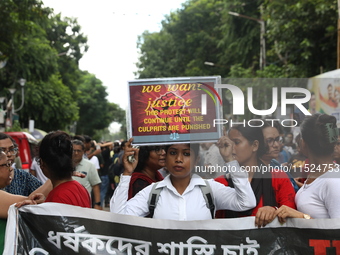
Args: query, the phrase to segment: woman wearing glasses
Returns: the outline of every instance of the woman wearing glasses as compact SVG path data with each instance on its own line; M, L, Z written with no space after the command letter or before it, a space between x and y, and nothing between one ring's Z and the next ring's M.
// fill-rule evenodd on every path
M279 221L284 222L286 218L290 217L295 218L303 218L307 219L314 218L340 218L340 205L339 201L340 187L340 170L338 165L334 164L333 159L334 146L337 142L339 133L336 125L337 121L334 116L323 114L316 114L311 116L306 117L300 127L302 138L300 142L301 149L304 155L308 157L310 163L305 165L305 169L309 169L307 179L297 193L295 199L297 210L283 206L276 211Z
M272 125L266 122L265 123L262 127L262 130L265 143L266 150L265 154L261 157L261 159L265 164L269 165L273 159L277 159L279 156L283 142L283 140L281 136L280 137L280 132L279 128L276 123Z
M29 173L21 169L19 169L15 166L12 172L12 181L10 185L6 186L4 190L12 194L25 196L29 196L33 192L39 188L42 184L38 179ZM9 162L13 163L18 152L18 147L13 138L7 134L3 133L0 133L0 149L7 155Z
M13 170L13 168L11 166L10 162L8 162L6 154L2 151L0 149L0 188L2 189L10 184L12 180L12 176L11 173Z
M14 170L11 168L11 164L7 161L7 157L5 153L4 152L0 150L0 188L2 189L8 185L9 185L12 180L11 173ZM16 196L12 195L9 194L1 190L0 193L1 204L0 209L0 218L7 218L7 213L9 205L13 203L13 202L12 198L16 199ZM0 219L0 253L1 255L3 250L4 244L4 238L6 227L6 220L4 219ZM22 199L18 201L20 201L26 197L20 197L19 195L17 199Z
M266 153L261 157L261 159L266 165L270 165L274 168L279 169L282 167L278 160L281 149L283 146L283 140L281 136L279 135L282 133L280 124L277 122L264 122L264 124L261 128L263 133L266 149ZM298 184L295 181L291 173L286 171L286 173L288 176L294 188L295 192L297 192L299 188Z
M263 133L261 128L248 126L238 125L231 128L228 133L228 137L234 142L234 152L235 158L243 169L247 171L249 175L249 181L256 198L256 207L244 212L238 212L226 210L217 212L216 218L231 218L247 216L255 216L255 226L262 227L271 222L275 217L275 211L278 206L285 205L295 208L294 198L295 192L287 175L281 171L271 171L268 164L262 160L265 155L269 153L276 153L279 134L270 129L270 139L271 150L265 147ZM224 185L233 187L232 177L231 179L229 174L216 178L216 181L223 183Z
M160 146L141 146L139 149L139 155L138 159L133 162L124 162L124 168L133 171L129 185L128 200L135 196L138 192L151 184L151 183L156 182L163 180L163 177L158 170L159 170L165 166L165 152L164 147ZM126 148L124 153L130 153L132 150L131 141L129 140L126 144Z

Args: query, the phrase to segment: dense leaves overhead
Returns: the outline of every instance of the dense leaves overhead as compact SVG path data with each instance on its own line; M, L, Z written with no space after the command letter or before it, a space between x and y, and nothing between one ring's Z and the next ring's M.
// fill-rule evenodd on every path
M273 56L273 60L277 61L281 65L286 65L291 64L296 65L295 76L302 77L308 77L316 75L322 71L328 71L336 68L337 23L338 17L337 9L338 5L337 0L281 1L271 1L267 0L265 6L264 16L268 24L267 36L272 45L268 53Z
M218 56L221 52L217 45L222 36L221 29L221 12L223 5L222 1L198 0L186 2L181 9L176 12L171 13L162 23L162 30L158 33L152 33L146 32L140 37L138 46L142 55L138 64L140 78L179 76L193 76L205 74L209 74L210 68L203 64L205 61L218 62Z
M119 108L117 104L112 103L108 103L106 99L107 93L104 86L103 87L102 82L93 75L83 71L81 84L79 88L78 95L78 99L80 110L80 115L82 116L79 120L77 124L77 129L79 133L93 135L95 130L100 130L104 129L109 126L111 122L115 121L121 123L125 122L125 114L123 110ZM89 122L92 125L88 125Z
M310 77L336 68L337 12L337 0L303 0L299 1L265 0L252 1L248 0L188 0L181 8L167 16L163 21L160 32L151 33L147 31L139 37L138 46L141 54L137 65L139 78L146 78L182 76L194 76L219 74L223 77L229 77L249 75L257 77ZM265 30L267 66L264 71L259 71L260 43L260 23L253 19L265 20L266 32ZM233 16L228 12L238 13L254 19ZM204 65L204 62L213 62L213 66Z
M106 87L93 75L80 70L78 63L88 49L87 36L82 33L80 24L73 18L64 17L60 14L53 13L53 9L44 6L42 1L38 0L23 1L19 0L0 0L0 61L7 61L6 66L0 70L0 95L10 99L8 88L18 89L14 96L15 108L21 104L21 91L18 82L19 78L24 78L28 81L25 86L25 105L18 113L20 122L22 127L27 127L29 119L34 119L36 127L48 131L59 129L68 130L69 126L78 121L80 128L75 132L91 135L102 129L106 129L112 121L124 122L124 111L115 104L107 101Z

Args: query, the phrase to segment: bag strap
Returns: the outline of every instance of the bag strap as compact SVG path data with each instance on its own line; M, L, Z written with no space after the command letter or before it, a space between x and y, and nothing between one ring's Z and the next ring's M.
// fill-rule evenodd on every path
M200 185L201 190L204 198L205 199L207 208L210 210L212 219L214 219L215 209L213 194L212 195L211 187L208 181L206 180L204 180L206 184L206 186Z
M150 193L148 201L149 211L149 217L152 218L153 218L154 212L155 209L159 199L160 191L161 193L162 188L158 188L157 190L158 183L155 183L152 188Z
M199 186L200 188L206 203L207 208L210 210L211 215L212 219L214 219L215 209L214 200L210 185L208 181L204 180L206 184L206 186L201 185ZM160 192L161 192L163 188L157 188L158 183L155 183L152 188L149 197L148 201L149 213L149 217L153 219L154 211L155 209L159 199Z

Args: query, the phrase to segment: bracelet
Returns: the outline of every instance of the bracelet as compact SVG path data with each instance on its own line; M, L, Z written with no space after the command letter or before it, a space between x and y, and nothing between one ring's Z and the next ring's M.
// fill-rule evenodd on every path
M101 202L97 202L93 204L100 206L101 204Z

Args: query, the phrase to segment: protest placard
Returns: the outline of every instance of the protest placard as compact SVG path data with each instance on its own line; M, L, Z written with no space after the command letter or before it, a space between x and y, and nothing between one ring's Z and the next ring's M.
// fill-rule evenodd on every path
M217 127L212 125L214 119L220 119L222 105L222 99L214 86L220 82L220 77L215 77L193 77L153 79L137 80L128 82L130 102L129 109L128 132L128 137L134 137L134 143L142 145L155 144L168 144L176 142L192 142L215 141L221 136L221 127Z

